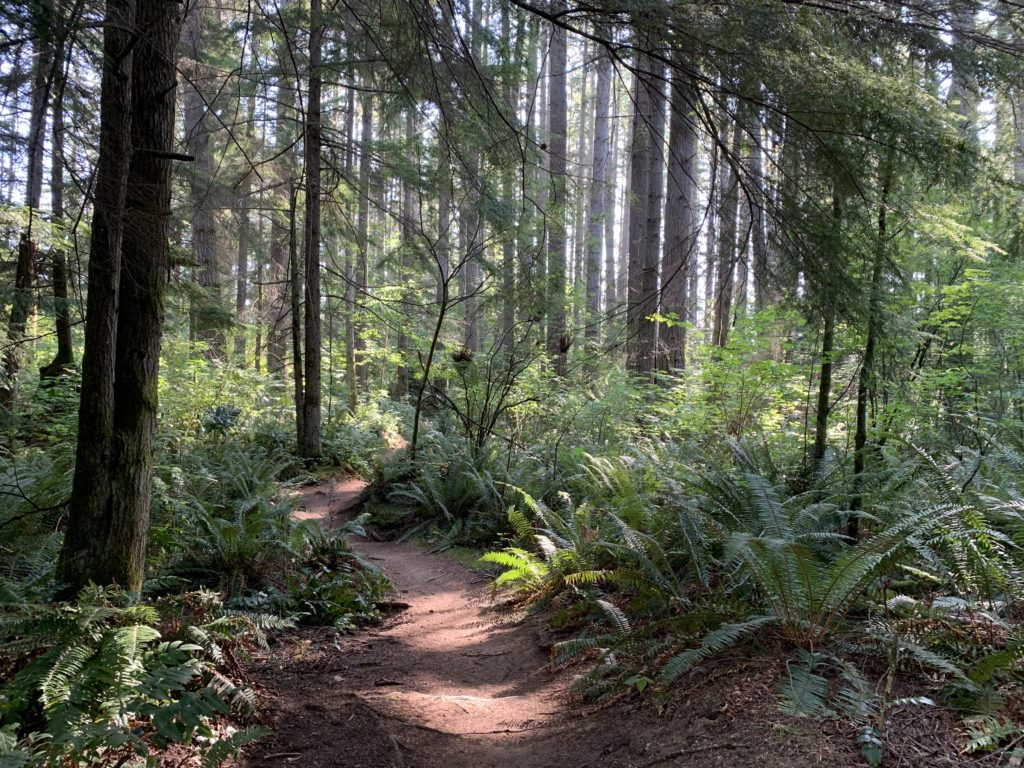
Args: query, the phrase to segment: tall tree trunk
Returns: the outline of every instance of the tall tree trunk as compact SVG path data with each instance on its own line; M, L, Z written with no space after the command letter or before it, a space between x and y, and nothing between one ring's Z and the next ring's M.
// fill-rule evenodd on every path
M738 178L732 162L739 156L740 142L740 129L735 124L732 128L732 136L729 157L724 157L724 148L719 148L723 153L719 170L720 177L719 196L720 201L717 252L717 279L715 285L714 308L714 322L712 342L715 346L723 347L727 345L732 319L732 304L734 296L734 275L736 264L736 243L738 192Z
M402 242L406 251L400 273L403 303L409 298L408 291L411 280L405 262L415 247L416 223L419 218L416 183L408 176L401 181L402 190L401 231ZM403 323L399 329L397 347L401 359L396 370L394 395L398 398L405 398L409 392L409 371L406 361L410 344ZM408 173L418 166L417 153L415 146L417 139L415 107L409 107L406 112L405 131L405 140L408 146L407 153Z
M480 204L474 195L470 195L467 208L463 209L460 222L460 232L462 240L462 251L464 258L460 277L462 302L465 314L464 325L463 348L471 354L476 354L480 348L479 331L479 295L481 282L480 255L482 248L483 236L481 231L482 219L476 207Z
M575 218L571 253L572 265L568 275L570 303L572 312L571 328L567 335L571 339L577 335L581 326L581 302L577 294L582 289L586 291L588 264L587 238L591 225L592 210L587 202L590 198L589 190L594 184L593 178L586 182L586 168L592 164L592 122L589 115L591 96L589 84L588 47L584 40L582 55L582 69L580 75L580 95L577 139L573 159L576 177L573 184L572 209ZM589 313L589 303L584 293L583 304ZM598 283L600 280L600 259L598 265Z
M812 464L815 479L821 479L825 473L825 460L828 442L828 426L831 409L830 403L832 379L836 310L827 281L823 281L822 285L818 286L820 292L818 297L823 313L823 328L821 350L821 361L815 417L815 438L812 451ZM843 208L838 183L833 184L833 241L832 246L838 254L840 248Z
M594 136L591 169L589 209L589 230L586 242L586 285L587 321L585 337L590 344L596 343L599 337L601 310L601 272L604 250L611 251L611 244L605 242L606 218L613 215L613 210L605 210L609 154L609 120L612 61L609 53L602 49L598 66L595 99ZM613 267L607 278L614 285Z
M61 247L54 246L52 253L52 273L57 349L54 359L40 371L41 378L54 377L68 371L74 364L66 253ZM51 173L50 177L51 213L54 225L62 223L64 216L64 134L65 130L63 105L64 83L62 78L55 83L53 100Z
M622 211L617 252L617 272L616 299L617 311L626 306L626 321L628 326L629 282L629 255L632 244L633 223L632 218L633 207L631 198L633 178L633 170L634 120L630 120L629 130L623 152L625 156L623 163L626 167L623 176L622 189L618 208Z
M157 415L160 355L164 318L164 297L169 271L169 237L171 213L171 162L168 156L174 144L176 67L174 56L180 30L177 3L139 2L137 9L138 40L132 82L132 153L125 206L127 223L122 243L123 260L120 276L113 426L111 524L105 557L108 562L101 583L111 579L136 593L141 588L148 530Z
M690 273L694 268L696 257L696 180L697 170L696 157L698 140L695 110L697 91L693 78L680 68L673 68L671 81L667 195L665 218L665 247L662 294L662 315L676 318L661 330L661 345L660 366L664 371L685 368L686 328L682 323L688 319L687 306L687 292Z
M81 385L75 467L67 528L57 567L57 580L69 585L72 592L93 578L99 583L122 580L134 576L117 567L117 574L106 569L114 564L107 558L106 547L111 535L111 501L114 393L118 314L118 296L125 203L132 144L131 137L132 78L135 13L135 0L107 0L104 20L100 110L100 142L94 194L88 273L87 318Z
M257 259L257 269L256 280L257 286L256 315L257 321L255 325L254 353L253 355L255 371L259 373L262 369L263 335L263 321L265 309L264 265L262 259ZM261 215L259 230L259 244L263 246L263 220Z
M547 353L552 358L556 375L563 376L567 373L567 354L570 341L566 331L566 218L567 186L566 174L567 144L566 138L567 122L566 90L567 50L566 30L556 25L552 32L550 51L550 70L548 87L549 137L548 147L550 160L551 192L547 207L549 224L547 253L548 263L546 300L548 308Z
M820 373L815 415L815 438L812 450L812 463L815 478L821 478L824 474L825 466L824 461L827 451L828 425L831 407L830 402L832 378L835 322L835 307L826 297L824 310Z
M636 75L634 81L632 142L630 156L630 175L628 195L629 211L627 314L627 369L636 372L644 371L643 346L641 339L645 317L644 311L648 306L643 287L644 270L649 251L647 242L648 232L647 213L651 195L654 142L652 127L654 123L654 108L653 63L648 54L642 52L638 54Z
M624 280L625 274L616 275L616 248L615 231L617 183L619 159L618 137L620 120L616 119L611 125L609 141L610 147L610 156L606 166L604 181L604 271L605 282L604 301L605 323L610 323L616 309L619 283ZM610 90L609 111L615 110L614 85ZM609 78L613 73L613 67L609 72ZM613 63L609 59L609 67Z
M627 366L631 371L649 373L654 369L658 327L651 318L658 308L658 276L660 256L664 169L662 146L664 135L665 104L661 84L661 68L648 53L640 53L634 99L635 103L631 176L629 275Z
M660 277L665 165L664 150L666 103L662 85L664 78L664 66L652 61L655 65L651 81L652 123L650 129L652 143L651 154L651 174L647 205L641 284L642 298L639 332L637 338L638 370L648 373L656 369L659 324L652 319L659 306Z
M369 242L369 217L371 162L370 149L373 136L373 105L372 96L368 91L363 93L361 101L360 159L359 166L359 195L357 219L357 258L354 284L356 293L356 307L360 306L365 299L368 286ZM367 387L366 343L363 324L360 320L354 327L355 336L354 343L356 354L356 372L359 390L365 392Z
M91 581L100 584L116 583L135 593L141 589L149 514L158 389L159 358L163 321L163 296L169 268L170 162L174 125L175 49L180 28L176 3L140 3L137 11L132 0L108 0L104 29L104 68L101 90L101 144L97 175L89 271L88 318L76 463L68 525L58 565L58 578L73 591Z
M210 9L201 1L190 6L183 24L182 47L184 58L182 68L187 78L184 83L185 144L190 155L194 158L189 179L192 229L192 259L200 291L199 300L193 300L192 311L197 340L207 344L210 357L219 359L223 355L224 335L216 320L221 299L214 212L215 201L213 156L210 150L211 126L204 94L199 90L199 84L203 82L205 65L201 62L204 52L206 26L209 22Z
M288 285L289 199L287 195L294 183L295 151L293 146L295 137L295 88L296 78L289 41L283 41L277 47L275 56L278 73L276 80L276 106L274 147L280 155L275 163L276 191L273 197L272 207L269 282L271 291L267 335L267 372L281 376L285 371L287 342L291 320ZM282 0L282 10L294 0Z
M249 210L252 191L252 168L246 168L235 198L235 208L238 221L238 233L236 269L235 317L238 328L235 335L234 352L239 365L245 368L246 362L245 348L246 344L246 334L244 326L248 296L248 278L251 223ZM256 96L254 91L247 97L247 140L251 146L254 140L254 125Z
M321 187L321 51L324 28L321 13L321 0L310 0L311 22L309 52L309 87L304 140L306 185L305 254L305 323L305 375L302 419L304 426L299 454L308 459L319 459L322 453L321 432L321 327L320 310L321 296L320 273Z
M288 243L289 269L289 297L291 322L290 331L292 350L292 367L293 395L296 418L296 449L300 454L305 443L304 374L302 359L302 326L301 322L302 292L302 272L299 261L297 235L297 189L293 187L290 191L289 206L289 239Z
M345 261L344 265L345 275L345 356L346 400L349 413L355 415L358 405L358 391L356 367L356 339L354 317L356 297L353 252L348 245L345 249ZM352 180L355 164L355 145L354 141L355 121L355 89L347 88L345 127L346 146L345 159L345 177ZM346 204L346 211L351 221L352 217L353 205L350 199Z
M749 125L749 129L755 138L748 154L750 184L751 228L752 244L751 248L754 300L754 309L759 312L768 308L776 299L771 284L772 279L769 260L766 220L766 202L768 198L765 188L765 134L762 130L757 114Z
M703 263L703 305L702 326L707 331L712 331L710 336L713 340L713 330L715 287L717 280L716 270L718 233L720 221L720 175L722 171L722 165L717 145L713 144L710 150L710 169L707 187L708 199L705 217L708 224L704 232Z

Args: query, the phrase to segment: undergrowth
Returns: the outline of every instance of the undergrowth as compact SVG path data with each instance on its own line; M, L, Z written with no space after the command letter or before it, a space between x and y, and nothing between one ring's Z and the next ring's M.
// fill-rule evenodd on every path
M257 697L246 685L245 658L252 647L269 651L268 636L304 624L349 629L379 617L376 605L390 591L385 575L350 549L345 538L366 523L362 516L340 532L293 519L300 485L312 479L310 469L294 455L294 432L282 385L271 379L183 354L185 349L172 345L161 391L161 412L143 595L128 595L114 588L89 587L71 601L59 601L55 571L74 468L74 414L63 381L39 395L34 425L16 424L32 440L13 440L0 466L0 766L112 766L148 764L171 745L180 745L205 766L217 766L268 731L256 723ZM387 441L397 439L400 423L388 406L370 404L358 418L345 417L325 424L326 464L371 475L376 472Z

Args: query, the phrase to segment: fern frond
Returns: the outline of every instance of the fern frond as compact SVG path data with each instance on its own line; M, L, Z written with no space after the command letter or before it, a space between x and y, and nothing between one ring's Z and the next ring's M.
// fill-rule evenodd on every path
M676 655L663 666L658 677L661 682L670 683L686 672L715 655L737 644L760 629L778 622L774 616L755 616L742 622L726 624L704 636L698 646Z
M243 747L264 737L271 733L270 729L260 726L248 726L213 744L202 757L202 768L218 768L228 759L236 755Z

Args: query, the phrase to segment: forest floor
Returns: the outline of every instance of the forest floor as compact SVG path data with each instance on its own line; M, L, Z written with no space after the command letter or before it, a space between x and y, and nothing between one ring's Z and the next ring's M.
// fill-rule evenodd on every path
M726 656L678 683L667 701L648 696L620 699L605 707L585 707L567 693L575 670L552 671L548 651L554 639L542 619L510 614L494 606L488 576L414 544L356 539L353 547L383 568L394 585L396 609L380 624L348 635L322 629L291 634L267 655L254 657L251 672L274 734L246 751L237 763L246 768L277 766L369 768L487 768L493 766L578 768L672 766L863 766L851 728L840 721L820 723L780 715L776 693L787 654L769 649L755 657ZM960 764L954 749L933 734L952 731L952 721L940 711L922 719L916 716L899 735L898 753L885 765L932 766ZM349 477L306 488L299 516L338 526L357 512L364 483Z

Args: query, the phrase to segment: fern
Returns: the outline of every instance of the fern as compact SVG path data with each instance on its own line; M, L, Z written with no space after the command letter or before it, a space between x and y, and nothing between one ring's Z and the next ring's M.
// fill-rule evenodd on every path
M250 726L237 731L222 739L217 740L204 754L202 760L202 768L217 768L225 761L239 752L243 747L268 735L270 730L261 726Z
M4 620L0 625L0 656L15 669L0 695L0 716L6 722L35 723L23 731L6 730L0 752L5 758L35 765L61 765L71 759L86 764L98 764L121 750L145 756L152 747L162 748L171 742L189 743L196 734L207 731L209 720L232 709L251 714L255 703L252 693L217 670L218 656L205 653L204 646L175 639L163 641L159 625L167 621L153 605L132 605L115 589L86 589L74 603L50 605L4 605ZM204 596L184 598L203 611L219 612L219 604ZM218 629L190 632L187 625L182 628L189 635L209 639ZM139 721L149 723L152 728L136 728Z
M507 569L493 581L493 585L496 589L503 586L513 586L518 589L527 591L539 589L544 583L549 573L549 568L544 562L528 551L519 548L509 547L502 551L487 553L480 558L481 562L490 563L502 566Z
M724 625L704 636L697 647L675 655L661 669L658 679L663 683L671 683L684 673L692 669L701 663L729 648L733 647L759 630L776 622L774 616L754 616L744 621Z
M826 705L829 689L828 680L816 671L824 659L823 655L798 648L798 663L787 663L787 672L780 689L783 712L790 715L822 717L832 714Z

